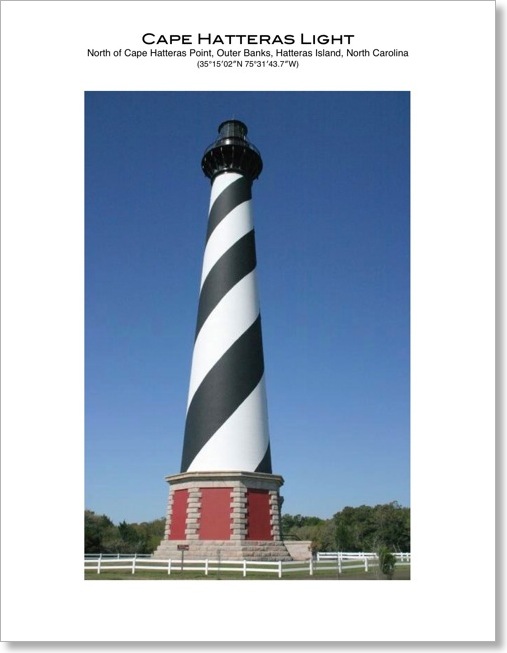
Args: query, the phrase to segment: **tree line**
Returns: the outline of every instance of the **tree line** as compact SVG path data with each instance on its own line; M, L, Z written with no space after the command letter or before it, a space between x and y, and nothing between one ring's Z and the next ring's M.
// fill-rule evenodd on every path
M336 513L329 519L286 514L282 515L282 530L284 538L298 540L311 540L313 549L317 551L346 551L350 552L371 551L377 551L383 547L393 551L410 552L410 508L402 507L397 501L373 506L346 507Z
M410 552L410 508L402 507L397 501L373 506L346 507L328 519L309 516L283 514L281 522L283 538L290 540L311 540L313 551L379 551L382 547L392 551ZM134 523L120 522L116 526L108 516L95 514L92 510L85 510L85 553L153 553L162 539L165 528L165 517L148 522Z
M123 521L116 525L112 521L108 516L95 514L92 510L85 510L85 553L136 553L151 554L159 545L164 533L165 521L163 517L149 522L135 523L129 523Z

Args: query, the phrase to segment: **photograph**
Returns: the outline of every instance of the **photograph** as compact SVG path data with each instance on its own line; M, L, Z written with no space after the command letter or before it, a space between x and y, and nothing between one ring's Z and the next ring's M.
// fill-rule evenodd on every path
M198 561L205 576L205 561L231 561L242 575L241 561L287 562L285 575L305 562L305 576L347 577L346 571L378 578L409 578L410 552L410 93L400 92L87 92L85 96L85 185L86 489L85 534L86 578L106 577L130 563L144 579L150 566ZM386 574L378 572L387 555Z

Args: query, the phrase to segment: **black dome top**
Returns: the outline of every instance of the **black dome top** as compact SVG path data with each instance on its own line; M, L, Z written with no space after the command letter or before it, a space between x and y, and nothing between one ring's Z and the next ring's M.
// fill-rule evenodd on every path
M252 181L260 175L263 165L259 151L245 138L249 128L240 120L226 120L218 127L219 138L205 150L201 164L204 174L212 180L219 174L223 172L236 172L247 177Z

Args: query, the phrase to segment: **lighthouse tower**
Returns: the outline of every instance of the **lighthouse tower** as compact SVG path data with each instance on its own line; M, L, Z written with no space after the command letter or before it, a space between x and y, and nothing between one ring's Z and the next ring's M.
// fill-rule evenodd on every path
M211 181L211 196L201 280L180 473L166 478L170 486L165 536L155 555L170 557L184 547L189 558L216 557L219 551L223 559L291 559L281 539L279 490L284 478L272 473L265 384L260 312L256 276L256 256L252 209L252 182L260 176L263 165L259 151L247 139L247 126L239 120L228 120L219 125L219 138L205 150L201 163L203 172Z

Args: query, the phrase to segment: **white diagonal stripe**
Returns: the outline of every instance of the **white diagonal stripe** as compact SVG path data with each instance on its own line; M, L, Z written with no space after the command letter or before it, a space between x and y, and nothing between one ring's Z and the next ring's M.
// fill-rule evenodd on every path
M257 386L224 424L215 433L199 452L192 462L187 471L204 471L209 470L222 471L245 470L254 471L264 457L269 441L265 381L263 376Z
M253 224L251 206L251 201L247 201L239 205L228 214L217 226L212 233L207 243L204 256L201 279L201 288L210 270L226 251L231 247L242 237L253 229Z
M240 281L224 296L205 321L199 333L194 345L187 409L197 389L208 372L237 339L253 324L259 313L259 306L255 270L253 270Z

